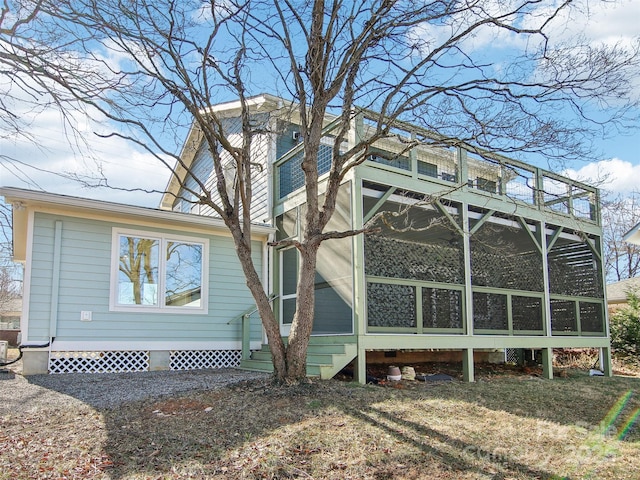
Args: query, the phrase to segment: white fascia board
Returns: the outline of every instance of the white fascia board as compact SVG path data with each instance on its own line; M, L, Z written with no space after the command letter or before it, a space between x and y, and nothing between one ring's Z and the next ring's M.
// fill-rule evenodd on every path
M229 230L221 219L215 217L155 209L103 201L21 189L10 187L1 187L0 194L10 203L18 203L29 209L39 211L49 211L56 210L78 212L82 214L102 214L112 216L125 217L147 221L151 220L166 223L172 226L180 225L211 230L228 234ZM252 224L252 234L258 237L266 237L275 232L275 228L259 224Z
M279 108L286 103L291 104L292 102L283 99L279 97L264 93L246 99L244 104L252 110L259 111L263 109L269 111ZM224 113L225 116L239 113L242 108L242 104L240 100L236 100L228 102L214 105L201 111L202 114L211 113L219 114Z
M636 225L623 236L623 240L628 243L639 245L640 245L640 223Z

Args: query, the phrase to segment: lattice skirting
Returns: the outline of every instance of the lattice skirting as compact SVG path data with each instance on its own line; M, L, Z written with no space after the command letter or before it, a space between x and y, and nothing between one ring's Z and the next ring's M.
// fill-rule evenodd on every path
M137 372L149 370L149 351L108 351L106 352L50 352L48 372L52 374L63 373L104 373Z
M170 370L177 370L201 369L212 368L220 368L235 367L239 366L241 358L241 350L180 350L170 352Z
M505 354L505 362L508 363L512 363L517 364L521 361L520 360L518 353L518 349L512 348L507 348L504 350Z
M111 351L101 352L91 351L81 352L75 351L73 352L51 352L49 357L48 370L50 374L77 373L109 373L140 372L150 370L150 351ZM240 363L241 357L241 350L176 350L169 352L170 356L169 369L174 370L182 370L237 367Z

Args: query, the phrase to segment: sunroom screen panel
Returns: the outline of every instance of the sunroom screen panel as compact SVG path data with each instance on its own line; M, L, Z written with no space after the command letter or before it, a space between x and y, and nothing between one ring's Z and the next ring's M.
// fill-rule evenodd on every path
M435 288L422 288L422 320L424 328L447 328L458 329L463 328L462 295L462 291L458 290L451 290Z
M541 254L530 235L524 231L521 225L511 218L492 218L481 225L477 232L471 236L472 285L479 286L540 292L544 289L542 261ZM479 219L471 220L472 228Z
M514 295L511 298L513 326L513 331L541 331L544 329L543 320L542 300L540 298Z
M548 253L549 276L550 292L557 295L594 297L595 298L603 298L603 286L601 268L601 262L597 259L588 245L583 241L566 238L559 238Z
M415 287L404 285L373 283L367 283L367 307L368 325L378 327L399 327L416 328L416 294Z
M508 330L507 298L506 295L474 292L473 297L473 302L474 330Z
M591 302L579 302L581 330L582 332L597 333L604 333L604 323L603 308L602 304Z
M577 321L576 310L574 301L558 300L551 299L551 324L553 332L577 332Z

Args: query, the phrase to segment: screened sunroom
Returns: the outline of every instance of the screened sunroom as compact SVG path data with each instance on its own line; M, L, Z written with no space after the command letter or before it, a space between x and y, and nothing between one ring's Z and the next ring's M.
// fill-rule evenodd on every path
M473 379L473 350L525 348L541 350L546 374L551 377L551 349L567 347L601 347L604 370L610 370L608 333L603 284L601 232L597 189L527 164L468 147L436 148L428 145L429 133L402 124L392 138L377 142L364 162L353 170L342 186L331 230L377 226L376 232L345 239L325 242L320 250L316 280L316 316L313 333L322 343L352 342L357 345L357 366L362 375L368 350L461 349L467 378ZM303 177L299 167L303 146L281 140L274 172L274 212L279 239L297 237L304 212ZM293 249L276 250L277 263L274 286L284 336L295 311L295 277L298 257ZM328 172L331 164L332 124L327 126L319 156L320 174ZM352 139L366 137L370 117L364 112L354 123ZM405 152L408 139L425 139L421 144Z

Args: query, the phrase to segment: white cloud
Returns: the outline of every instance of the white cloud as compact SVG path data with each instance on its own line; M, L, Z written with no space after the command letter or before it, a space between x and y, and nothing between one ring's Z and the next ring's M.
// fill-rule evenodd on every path
M88 188L77 182L56 174L71 174L89 178L97 178L102 174L112 186L127 189L163 190L169 178L169 170L150 154L132 143L119 137L101 138L95 132L109 133L107 122L93 122L78 112L67 117L74 127L66 126L59 111L49 108L31 118L26 131L31 136L32 142L18 137L0 138L0 154L3 158L0 167L0 186L12 186L22 188L42 189L49 192L82 197L101 199L130 204L157 207L161 195L138 192L128 192L106 188ZM24 116L29 115L29 105L16 105L14 113Z
M10 75L0 75L0 94L3 98L3 103L20 121L20 135L7 128L0 136L0 185L44 190L53 193L109 200L124 203L156 207L161 195L101 188L89 188L64 176L75 175L88 179L103 176L111 186L122 189L163 190L169 178L169 170L157 159L134 143L115 136L105 138L98 135L109 135L117 129L107 119L96 111L90 111L91 118L83 112L67 110L64 116L30 77L23 77L19 81ZM120 65L128 60L127 55L110 49L108 57L100 57L97 52L92 59L69 56L83 65L83 71L92 72L106 76L110 75L108 66ZM30 92L17 86L21 83L34 89Z
M569 169L562 173L573 179L597 185L602 189L611 191L617 194L627 194L640 188L638 181L640 178L640 164L635 165L630 162L616 158L612 159L592 162L578 169Z
M492 50L516 47L524 48L526 40L512 31L498 27L490 23L482 24L487 18L500 18L502 22L508 25L514 25L517 21L515 14L510 17L501 17L504 13L512 10L514 2L501 0L486 0L462 9L460 13L451 15L443 24L424 23L414 28L410 34L411 39L418 45L423 52L429 52L434 47L440 46L449 39L459 34L476 23L481 23L471 33L465 36L462 42L457 42L457 46L461 48L468 53L480 51L490 46Z
M583 0L572 2L567 8L563 8L548 25L544 27L553 45L580 37L592 44L607 44L612 45L618 43L629 46L640 34L637 25L637 20L640 16L640 0L621 0L613 2ZM493 17L497 18L516 7L515 3L510 0L486 0L472 6L461 13L453 16L445 25L424 24L417 27L412 31L412 39L422 43L425 53L476 22ZM489 47L491 51L513 49L522 50L540 45L544 37L520 35L504 28L499 28L492 24L486 24L477 29L459 45L468 53L479 52ZM528 29L540 29L553 13L564 0L556 0L531 11L525 15L514 15L508 18L502 18L502 22L510 26Z
M588 42L595 43L614 44L620 42L629 45L640 33L636 22L640 16L640 3L636 0L620 0L613 2L584 0L581 2L573 5L573 7L562 12L550 25L551 37L557 41L570 39L583 35Z

